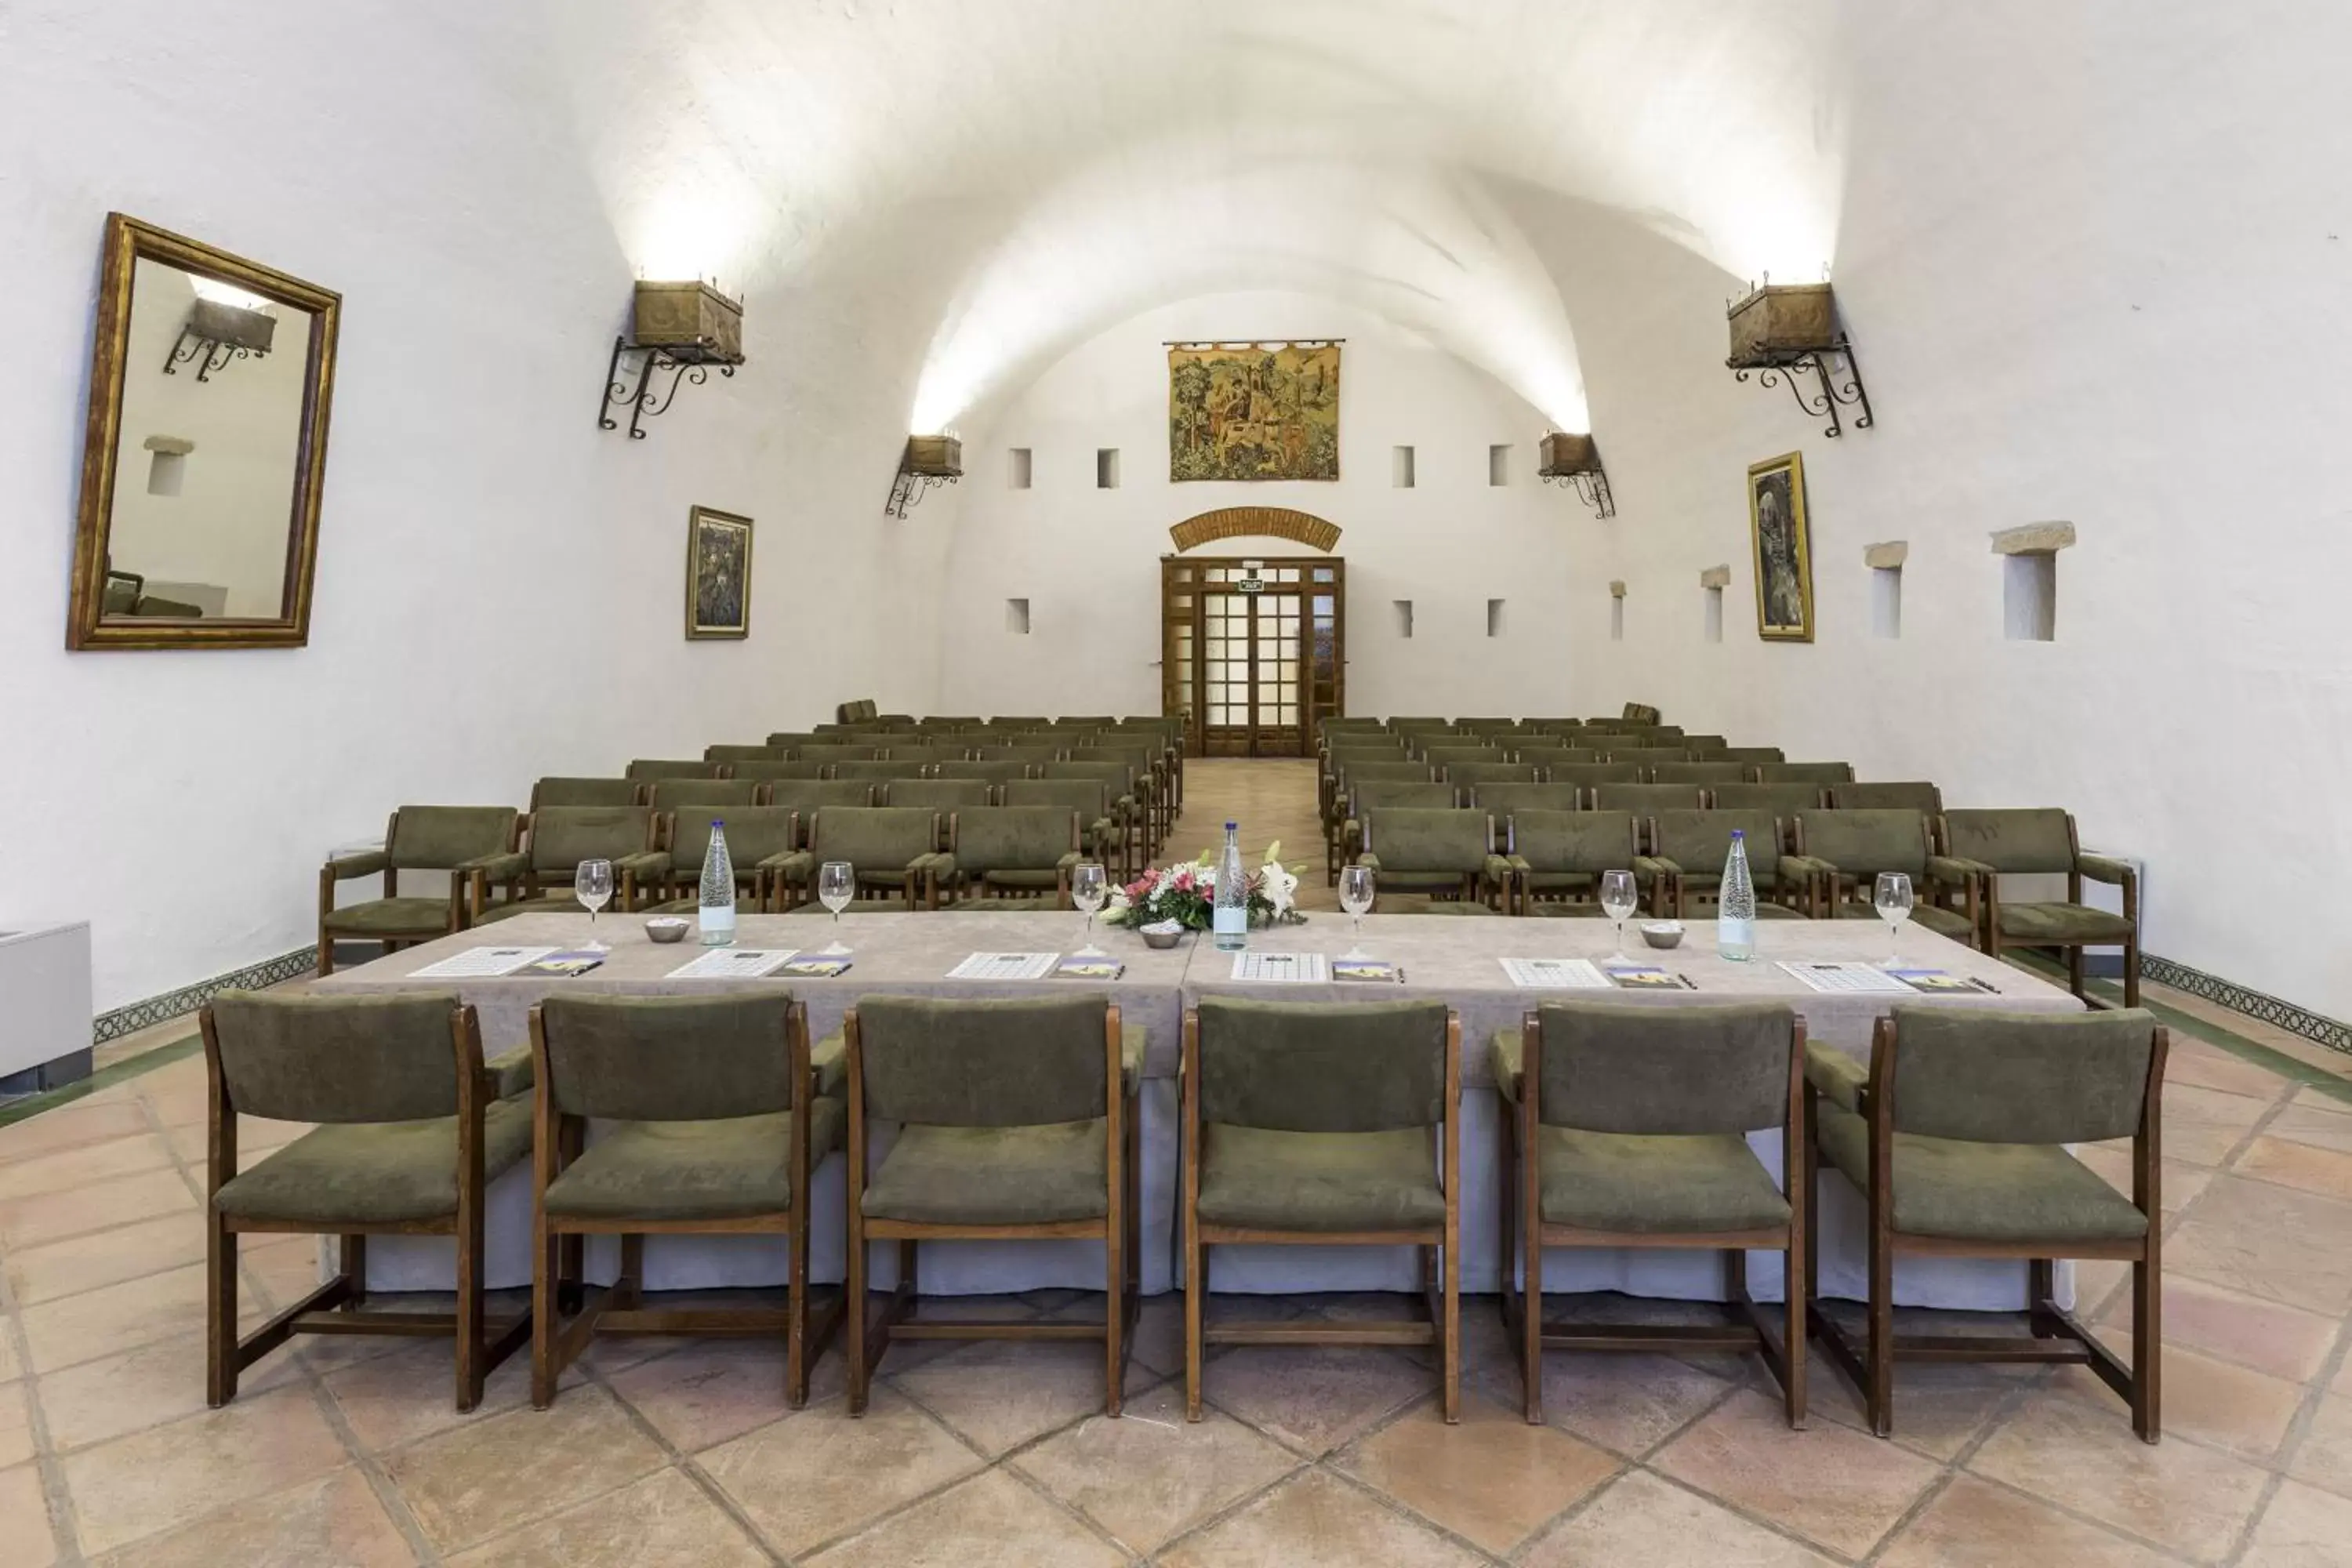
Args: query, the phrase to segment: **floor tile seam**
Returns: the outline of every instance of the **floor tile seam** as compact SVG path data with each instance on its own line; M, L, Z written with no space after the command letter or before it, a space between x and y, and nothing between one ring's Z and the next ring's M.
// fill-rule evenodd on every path
M819 1540L799 1553L786 1553L769 1541L763 1531L754 1531L762 1547L791 1564L803 1563L824 1552L866 1534L888 1521L989 1472L994 1467L983 1458L974 1468L963 1470L939 1484L892 1505L838 1533ZM961 1444L962 1439L938 1421L927 1409L920 1413Z
M164 1157L149 1165L62 1181L59 1184L12 1192L0 1192L0 1202L14 1203L78 1191L95 1184L152 1174L169 1166L173 1160L168 1140L163 1140ZM68 1158L113 1143L131 1142L150 1135L143 1133L132 1133L0 1165L0 1176L13 1167L27 1166L47 1158Z
M9 1336L11 1351L20 1370L19 1382L34 1452L33 1458L45 1499L45 1520L59 1566L83 1563L79 1543L79 1521L60 1458L55 1450L38 1389L29 1341L19 1318L13 1290L0 1268L0 1332Z
M1106 1408L1092 1408L1008 1447L1001 1454L991 1457L941 1413L895 1381L889 1381L890 1392L912 1404L992 1466L1027 1453L1098 1416L1107 1416ZM1153 1372L1140 1387L1131 1379L1122 1386L1122 1406L1140 1394L1152 1393L1173 1380Z
M671 1467L678 1470L738 1526L772 1563L789 1568L792 1560L771 1542L731 1496L696 1460L694 1456L677 1447L658 1426L614 1385L603 1369L575 1360L574 1364L585 1382L600 1388L636 1429L667 1457ZM623 1483L615 1491L642 1483L645 1478L639 1476ZM782 1421L795 1414L787 1405L775 1421ZM569 1506L576 1508L594 1499L581 1499ZM517 1355L528 1354L529 1346L518 1347ZM776 1422L769 1422L750 1430L763 1430ZM682 1342L677 1350L689 1348ZM611 1490L596 1496L610 1496Z
M1066 1517L1133 1564L1146 1561L1147 1554L1118 1540L1110 1531L1082 1510L1057 1496L1039 1479L1009 1462L1013 1456L1010 1454L989 1468L1013 1483L1025 1489L1049 1507Z
M2293 1102L2294 1096L2291 1093L2284 1098L2272 1104L2232 1145L2216 1169L2256 1180L2265 1179L2250 1173L2242 1173L2238 1170L2238 1163L2262 1137L2265 1136L2269 1128ZM2270 1185L2284 1185L2271 1182Z
M1427 1390L1403 1395L1395 1405L1381 1409L1371 1422L1344 1442L1315 1452L1307 1451L1279 1431L1261 1424L1216 1401L1207 1392L1203 1376L1202 1408L1214 1410L1276 1445L1285 1451L1310 1464L1318 1463L1370 1433L1393 1422L1412 1406L1431 1394ZM1211 1358L1203 1356L1203 1373ZM1244 1347L1227 1346L1228 1352ZM1390 1347L1360 1347L1384 1350Z
M1647 1461L1634 1468L1658 1480L1800 1547L1837 1563L1851 1563L1858 1560L1818 1542L1727 1497L1722 1496Z
M1956 1465L1954 1477L1964 1476L1972 1482L2025 1500L2105 1535L2158 1554L2189 1568L2206 1568L2205 1563L2171 1543L2157 1541L2084 1511L2071 1504L2037 1493L2001 1478Z
M1149 1555L1157 1563L1188 1541L1202 1537L1259 1503L1275 1491L1317 1468L1314 1461L1301 1458L1288 1448L1276 1449L1287 1464L1281 1473L1246 1490L1170 1536Z
M2352 1352L2352 1320L2347 1320L2339 1328L2336 1340L2318 1373L2305 1385L2304 1394L2278 1447L2278 1468L2265 1481L2255 1506L2242 1524L2232 1549L2222 1558L2225 1563L2237 1563L2250 1549L2258 1528L2291 1473L2291 1468L2307 1436L2322 1403L2329 1396L2334 1383Z
M1507 1568L1507 1557L1481 1546L1459 1532L1425 1515L1367 1480L1339 1467L1335 1461L1340 1450L1336 1449L1307 1467L1345 1486L1403 1521L1435 1534L1485 1563Z
M2179 1443L2235 1462L2246 1468L2274 1475L2285 1475L2287 1467L2275 1448L2270 1455L2258 1455L2210 1437L2167 1426L2161 1431L2162 1443ZM2049 1398L2063 1400L2078 1406L2125 1411L2128 1408L2103 1382L2095 1388L2074 1388L2056 1382L2054 1368L2052 1384L2044 1391ZM2307 1394L2311 1390L2307 1385L2301 1390Z

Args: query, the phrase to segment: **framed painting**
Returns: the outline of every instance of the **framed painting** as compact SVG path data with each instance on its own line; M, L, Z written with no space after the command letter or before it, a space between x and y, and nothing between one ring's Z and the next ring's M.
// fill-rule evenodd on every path
M1340 343L1322 342L1272 344L1172 344L1169 346L1171 480L1338 480L1339 474L1338 415Z
M1792 452L1749 466L1748 479L1759 637L1764 640L1811 642L1814 635L1812 586L1811 575L1809 526L1801 453Z
M691 509L687 563L686 636L690 640L747 637L749 628L750 580L753 523L751 519L699 506Z

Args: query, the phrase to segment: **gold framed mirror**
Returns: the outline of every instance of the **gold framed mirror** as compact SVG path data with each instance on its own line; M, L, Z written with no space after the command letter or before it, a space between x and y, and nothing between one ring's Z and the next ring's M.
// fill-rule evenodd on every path
M115 212L106 219L67 642L70 649L300 647L307 643L341 299L338 293Z

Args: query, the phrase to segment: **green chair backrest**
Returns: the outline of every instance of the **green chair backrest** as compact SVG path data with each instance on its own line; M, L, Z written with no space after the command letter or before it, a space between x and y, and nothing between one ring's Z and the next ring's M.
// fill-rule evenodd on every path
M696 780L667 779L653 784L647 790L646 804L658 812L685 810L690 813L709 807L753 805L766 786L765 782L754 779Z
M1051 805L991 805L958 810L952 819L953 850L960 871L973 873L1023 870L1055 871L1064 857L1081 847L1084 825L1079 811Z
M414 1121L447 1117L457 1111L457 1076L464 1005L454 992L416 992L371 996L268 994L234 989L216 994L206 1005L231 1108L236 1112L280 1121L349 1124Z
M827 764L822 763L792 760L788 761L741 761L731 763L731 777L738 780L767 781L793 780L815 780L821 778Z
M990 805L993 788L985 779L898 779L883 784L879 805L889 806L918 806L941 813Z
M715 744L705 747L705 761L730 763L741 762L785 760L787 748L770 744Z
M828 776L836 780L856 780L877 783L922 777L926 766L922 763L888 760L843 760L827 763Z
M385 841L389 863L395 869L448 869L469 860L507 852L514 847L520 815L510 806L475 807L405 805L393 813Z
M1365 851L1378 857L1383 870L1403 872L1457 872L1466 875L1482 875L1492 841L1492 818L1484 811L1461 808L1382 807L1369 807L1363 816Z
M1537 1011L1540 1030L1538 1111L1543 1124L1600 1133L1659 1137L1736 1134L1788 1122L1790 1113L1791 1057L1798 1047L1795 1015L1785 1003L1744 1003L1666 1008L1633 1002L1545 1001Z
M998 784L1026 778L1029 773L1029 763L1018 760L943 762L932 765L934 777L946 780L971 779Z
M858 1039L858 1072L865 1112L869 1118L925 1125L971 1127L1039 1126L1102 1120L1107 1114L1111 1074L1108 1038L1108 996L1099 991L1063 995L983 1000L869 994L854 1008Z
M795 748L797 760L825 763L859 762L879 760L884 754L884 748L869 743L813 742Z
M828 807L859 807L871 805L876 786L864 781L801 780L801 779L773 781L771 787L771 805L793 811L798 819L797 836L801 844L804 845L816 811Z
M645 806L545 806L530 814L528 850L530 868L544 881L549 874L571 875L582 861L595 858L615 859L652 848L653 812Z
M1637 782L1641 769L1633 763L1592 763L1552 766L1546 771L1546 782L1589 787L1602 784L1632 784Z
M1055 760L1062 755L1064 747L1056 742L1038 743L1007 743L992 744L978 748L981 760L991 762L1017 762L1026 764L1038 764Z
M1687 752L1679 747L1629 746L1625 747L1612 746L1608 752L1611 762L1631 763L1639 767L1646 768L1673 763L1688 763L1691 760Z
M1513 751L1516 760L1543 768L1605 763L1606 758L1604 752L1586 747L1522 744Z
M1716 809L1767 811L1784 818L1803 811L1816 811L1822 808L1822 787L1813 784L1764 784L1745 783L1718 784L1709 787L1708 795Z
M1725 736L1714 734L1698 735L1684 734L1678 742L1696 758L1702 760L1713 759L1727 750L1728 742Z
M1458 789L1465 789L1490 783L1538 783L1539 772L1534 763L1496 761L1465 761L1447 763L1444 770L1445 780Z
M1920 811L1899 808L1803 810L1789 819L1797 852L1835 865L1841 872L1861 879L1866 895L1871 880L1880 872L1904 872L1916 883L1924 877L1930 849L1929 819Z
M789 1110L793 1102L790 1034L793 993L765 988L712 995L667 996L578 994L551 995L539 1005L550 1100L560 1114L606 1120L654 1122L719 1121Z
M1891 1010L1893 1064L1892 1117L1896 1131L1964 1142L2054 1145L2101 1142L2137 1134L2146 1102L2157 1022L2144 1008L2066 1014L1898 1005Z
M861 878L876 878L900 873L908 865L935 850L940 827L939 813L922 807L888 807L823 806L816 811L808 835L811 852L819 860L846 860L856 867Z
M622 806L636 804L642 786L629 779L551 776L539 779L533 786L530 809L534 815L545 807L583 805Z
M1459 804L1457 792L1452 784L1429 781L1360 779L1352 782L1349 791L1346 816L1360 819L1369 811L1384 808L1403 807L1428 809L1450 809Z
M1932 817L1944 813L1939 787L1929 781L1832 784L1828 790L1830 806L1836 809L1912 809Z
M1437 1125L1444 1120L1449 1012L1443 1000L1301 1004L1210 995L1197 1003L1201 1114L1206 1123L1317 1133L1370 1132Z
M1551 783L1495 783L1472 785L1465 804L1488 812L1499 821L1515 812L1537 810L1575 811L1580 802L1580 787L1573 784Z
M1779 747L1759 746L1756 747L1727 747L1711 754L1708 760L1724 760L1757 763L1778 763L1785 761L1785 752Z
M2071 873L2075 869L2078 844L2072 814L2058 808L2021 809L1962 809L1945 812L1949 853L1956 857L1979 861L2002 873Z
M667 779L715 779L722 776L726 763L698 759L636 759L626 764L625 776L634 781L647 783Z
M1630 812L1532 809L1514 811L1507 820L1506 837L1507 851L1526 858L1535 872L1598 874L1612 869L1631 869L1637 848L1635 815Z
M1694 810L1702 806L1703 786L1685 784L1606 782L1586 787L1586 797L1592 809L1631 811L1639 816L1649 816L1662 810Z
M1683 783L1714 784L1727 784L1743 782L1747 765L1730 762L1682 762L1656 763L1650 769L1650 781L1655 783Z
M1337 775L1338 788L1343 791L1359 783L1380 782L1436 783L1436 770L1426 762L1381 760L1378 761L1353 761L1345 765Z
M694 879L708 853L713 820L723 823L730 861L739 880L747 879L760 861L797 848L794 809L774 805L744 805L722 810L678 810L671 814L668 838L673 877L684 879Z
M1040 775L1046 779L1097 779L1108 785L1114 797L1131 795L1134 792L1135 766L1129 763L1070 760L1045 763L1040 765Z
M1759 886L1777 885L1781 850L1779 820L1768 812L1669 809L1651 813L1653 853L1680 865L1685 876L1708 884L1721 875L1735 831L1743 834L1751 878Z
M1849 784L1854 780L1851 764L1841 762L1817 763L1766 763L1751 764L1756 773L1756 783L1811 783L1826 784Z
M1440 767L1457 763L1501 762L1505 755L1500 748L1484 742L1424 745L1416 752L1422 760Z
M1109 816L1110 785L1100 778L1081 777L1052 779L1015 779L1003 784L1005 806L1053 806L1079 813L1088 826Z

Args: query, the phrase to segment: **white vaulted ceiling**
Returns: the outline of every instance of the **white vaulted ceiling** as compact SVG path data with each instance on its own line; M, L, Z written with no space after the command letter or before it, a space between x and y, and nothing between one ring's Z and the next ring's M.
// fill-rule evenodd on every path
M624 246L646 277L700 273L751 295L888 279L926 349L907 377L914 430L953 426L1105 325L1171 300L1236 288L1286 287L1360 304L1486 369L1564 427L1589 428L1573 331L1550 271L1512 216L1523 194L1566 198L1664 235L1738 278L1819 276L1834 250L1843 165L1842 107L1832 89L1838 41L1832 0L1758 6L1733 0L716 0L651 6L598 0L550 9L587 155Z

